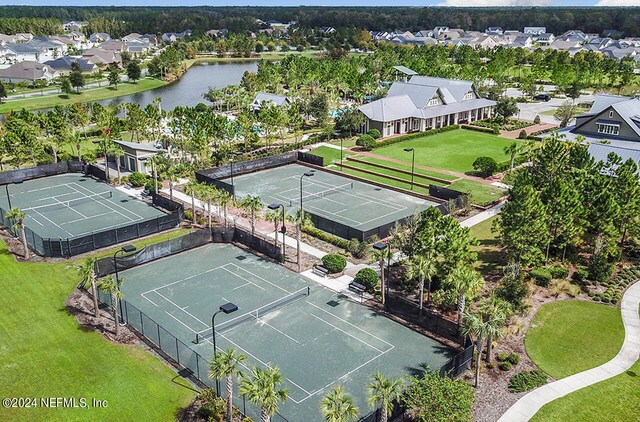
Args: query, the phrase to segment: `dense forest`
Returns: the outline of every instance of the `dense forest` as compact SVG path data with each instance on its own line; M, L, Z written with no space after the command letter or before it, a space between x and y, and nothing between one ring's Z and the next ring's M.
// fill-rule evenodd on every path
M640 8L602 8L566 7L540 8L536 7L466 8L429 7L425 8L397 7L174 7L51 7L5 6L0 8L0 33L28 32L42 34L60 31L59 20L81 20L90 22L86 32L107 32L116 37L132 32L147 33L175 32L190 28L197 34L216 28L228 28L232 33L258 29L255 18L264 20L275 19L286 22L292 20L298 21L300 26L313 28L324 26L365 28L371 30L394 30L398 29L414 31L431 28L440 25L471 30L483 30L490 26L500 26L506 29L521 29L525 26L546 26L548 31L558 34L570 29L578 29L592 33L600 33L605 29L616 29L624 32L625 36L640 36Z

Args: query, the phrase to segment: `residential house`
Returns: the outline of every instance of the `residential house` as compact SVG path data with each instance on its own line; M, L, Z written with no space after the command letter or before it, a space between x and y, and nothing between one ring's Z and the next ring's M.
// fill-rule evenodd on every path
M56 71L61 75L68 75L71 71L72 63L76 62L80 66L80 70L85 73L94 73L99 70L98 66L92 62L86 59L66 56L45 62L44 64L47 65Z
M415 37L422 38L434 38L434 31L432 30L421 30L414 34Z
M120 67L122 64L122 60L120 51L111 50L107 50L100 48L92 48L83 52L83 58L84 58L99 66L106 66L112 63L117 63Z
M212 29L208 31L205 34L211 37L220 38L226 38L228 35L228 29ZM270 37L273 33L273 29L264 29L259 31L261 33L267 33Z
M32 40L35 37L30 33L16 33L15 36L15 42L20 43L28 42Z
M189 28L187 30L177 33L172 32L168 33L164 33L162 36L162 41L165 42L172 43L176 41L185 37L191 36L192 32Z
M256 96L252 102L251 107L253 111L257 111L261 109L265 104L268 106L272 104L278 106L288 106L290 103L289 99L285 96L278 95L269 93L260 92Z
M0 34L0 45L3 45L7 43L15 43L16 41L16 37L12 35Z
M149 158L154 156L159 153L163 152L164 150L148 143L137 143L118 140L113 140L113 142L122 147L124 153L120 158L120 165L121 169L131 172L137 172L149 175L151 174L151 165L139 158Z
M47 84L60 75L53 69L45 64L34 61L23 61L19 63L16 63L5 69L0 70L0 81L4 83L12 83L31 82L32 85L37 81L43 81Z
M105 42L111 40L111 38L109 34L105 33L94 33L90 35L89 39L90 43L91 43L95 46Z
M623 163L630 159L636 164L640 166L640 149L617 145L605 144L598 142L591 142L588 147L588 152L596 162L606 162L610 154L613 153L620 157Z
M500 27L490 27L485 30L485 34L490 35L502 35L503 33L503 29Z
M532 35L540 35L546 33L547 33L546 28L547 27L524 27L523 33L525 34Z
M512 47L529 48L533 46L534 42L533 38L531 36L527 35L523 35L515 38L513 42L509 45Z
M632 97L608 95L598 95L591 108L587 113L577 116L575 125L567 128L562 131L570 139L575 139L575 135L582 135L590 142L595 142L605 139L616 145L630 146L636 149L640 149L640 96Z
M11 57L10 62L13 63L17 63L25 61L39 61L41 53L43 55L43 51L35 46L30 45L27 43L6 43L4 46L7 52L6 55Z
M128 50L127 46L123 41L117 40L113 40L113 39L104 42L98 45L98 49L99 48L103 50L112 51L123 52Z
M443 38L447 35L450 30L448 26L436 26L433 30L435 39L436 38Z
M555 38L554 34L550 33L542 33L544 34L540 34L535 37L535 41L539 44L544 45L548 45L554 42Z
M320 27L321 32L327 35L333 34L337 30L333 27L329 26L322 26L324 27Z
M480 98L472 82L468 81L421 76L415 75L407 82L394 82L388 92L386 97L363 105L357 108L367 117L362 129L365 132L371 129L378 129L384 137L412 132L421 131L457 124L462 124L491 117L496 101Z
M613 29L606 29L602 31L603 36L609 38L620 38L623 36L623 32Z
M63 21L62 24L63 29L66 33L74 31L81 31L82 28L88 25L88 22L82 21Z

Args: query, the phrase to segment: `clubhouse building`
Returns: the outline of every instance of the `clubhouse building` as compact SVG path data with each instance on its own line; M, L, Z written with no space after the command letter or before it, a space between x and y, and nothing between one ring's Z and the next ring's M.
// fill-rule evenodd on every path
M384 137L439 128L456 124L466 124L491 117L496 102L479 96L473 83L469 81L412 75L409 80L393 82L386 97L363 105L357 108L366 116L366 121L363 127L363 132L373 129L378 129Z

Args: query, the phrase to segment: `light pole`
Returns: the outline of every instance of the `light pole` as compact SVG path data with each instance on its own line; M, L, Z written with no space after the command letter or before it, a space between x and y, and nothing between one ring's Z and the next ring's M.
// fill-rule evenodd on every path
M413 148L404 148L404 151L407 152L412 152L412 157L411 176L411 190L415 189L414 188L414 178L415 158L415 149Z
M298 273L302 272L301 271L301 252L300 248L301 236L301 232L303 217L303 181L304 177L311 177L314 175L314 171L310 171L304 173L300 178L300 210L299 217L297 223L298 227L297 228L297 257Z
M378 242L372 245L374 249L380 252L380 261L379 261L381 277L381 291L382 305L386 308L385 291L385 287L384 264L384 252L388 246L386 243Z
M282 226L280 232L281 230L282 236L282 262L285 262L286 258L286 253L285 236L286 232L285 217L285 209L283 204L277 204L273 203L268 205L268 209L274 211L280 208L282 208ZM275 233L276 239L277 241L277 233Z
M211 328L212 326L212 334L214 353L214 359L216 358L217 354L215 324L215 317L220 313L230 314L238 310L238 306L230 302L229 302L220 306L218 311L215 312L212 317ZM220 385L219 380L216 380L216 390L218 397L220 394Z
M105 160L105 175L106 183L109 184L109 175L108 160L108 156L107 152L106 143L103 145L103 149ZM100 145L102 141L98 139L96 139L91 142L97 145Z
M5 183L5 188L8 205L8 211L12 209L12 205L11 203L9 189L8 190L9 183L7 183L6 185ZM13 184L21 184L24 182L22 181L14 181Z
M340 140L340 170L343 171L343 138L341 135Z
M144 162L148 161L151 163L153 179L154 179L154 193L157 194L158 192L158 184L156 168L155 169L154 161L153 157L147 156L143 156L145 157L138 157L138 161Z
M230 164L230 177L233 193L233 197L235 201L236 196L235 195L235 191L233 175L234 175L233 170L234 157L236 157L242 155L242 152L233 152L235 153L231 153L231 157L229 158Z
M127 253L131 253L137 250L136 246L131 245L125 245L114 253L113 257L115 276L116 285L120 288L120 284L118 272L117 256L119 252ZM121 325L124 321L122 310L122 302L120 299L119 304L120 309L119 312L121 321Z

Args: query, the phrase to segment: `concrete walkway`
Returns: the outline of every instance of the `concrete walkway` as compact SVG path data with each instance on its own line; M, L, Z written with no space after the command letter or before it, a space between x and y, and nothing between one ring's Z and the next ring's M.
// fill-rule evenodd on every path
M552 401L568 394L604 380L611 378L628 370L640 357L640 317L639 313L640 297L640 282L637 282L627 290L622 299L621 306L622 318L625 330L625 338L622 347L617 355L610 361L600 366L559 380L543 386L529 393L520 399L503 414L499 422L527 421L533 417L541 407Z
M503 201L488 209L467 219L462 221L460 224L463 227L471 227L476 225L500 213L500 212L504 205L506 201Z

